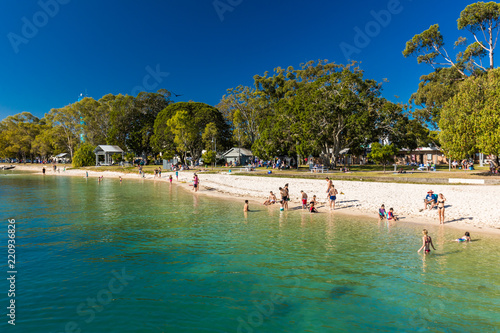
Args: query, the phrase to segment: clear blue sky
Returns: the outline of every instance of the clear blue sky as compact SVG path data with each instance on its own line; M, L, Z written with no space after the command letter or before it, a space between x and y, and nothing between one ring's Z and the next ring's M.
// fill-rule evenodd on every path
M277 66L298 68L299 64L309 60L326 59L339 63L347 63L341 48L341 42L355 46L355 26L363 30L368 26L374 29L372 11L378 12L398 2L394 0L372 0L344 1L318 0L311 1L297 0L276 1L262 0L219 0L219 3L234 4L219 17L213 0L143 0L49 0L31 1L2 1L0 5L0 55L0 119L27 110L40 118L52 108L62 107L77 100L79 94L86 91L89 96L98 99L106 94L134 94L141 86L152 92L162 87L181 95L176 101L196 101L216 105L227 89L239 85L253 85L253 75L273 70ZM400 96L399 101L406 103L411 93L417 89L420 75L430 72L430 67L417 64L414 58L405 59L402 55L406 40L439 22L449 50L453 51L453 43L458 36L468 34L457 31L456 20L470 1L432 1L400 0L400 4L393 9L389 23L373 31L372 37L351 58L362 62L366 77L380 81L385 77L390 81L384 85L384 97L396 102L395 94ZM154 78L148 76L147 66L154 71L158 68L161 73ZM53 4L44 10L40 3ZM37 26L35 31L28 29L34 22Z

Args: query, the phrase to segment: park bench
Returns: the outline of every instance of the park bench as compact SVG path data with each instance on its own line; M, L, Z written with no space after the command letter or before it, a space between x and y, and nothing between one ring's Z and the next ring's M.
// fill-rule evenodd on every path
M320 173L328 172L329 169L326 167L311 167L310 169L311 173L313 173L322 172Z

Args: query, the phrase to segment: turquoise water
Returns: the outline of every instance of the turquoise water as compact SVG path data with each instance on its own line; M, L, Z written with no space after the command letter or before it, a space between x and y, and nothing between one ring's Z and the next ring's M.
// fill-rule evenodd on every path
M500 330L499 236L471 235L478 240L466 245L447 241L463 235L460 230L436 227L429 229L438 250L425 257L417 253L421 240L421 227L401 223L392 227L372 219L336 216L326 213L312 215L298 211L281 212L258 206L245 217L242 202L217 199L194 194L174 185L150 181L105 179L101 185L94 179L30 175L5 172L0 174L1 212L0 248L4 254L0 266L3 276L7 276L7 219L16 219L16 326L7 325L8 282L0 283L1 332L429 332L494 332Z

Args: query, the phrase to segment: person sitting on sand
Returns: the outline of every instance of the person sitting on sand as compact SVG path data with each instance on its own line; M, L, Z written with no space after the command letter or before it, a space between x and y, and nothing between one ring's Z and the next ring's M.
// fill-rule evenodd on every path
M470 234L469 232L465 232L464 236L463 236L460 238L454 240L454 241L459 242L470 242L471 240Z
M381 207L378 212L379 216L379 222L386 218L387 216L386 210L385 209L385 205L383 204L382 203Z
M318 211L315 207L315 204L313 200L312 202L311 200L310 205L309 211L312 213L318 213Z
M429 210L432 210L437 203L437 195L434 195L434 192L431 190L429 190L424 200L424 210L426 210L428 205L430 205L430 206Z
M306 209L307 207L307 199L308 197L306 193L302 190L301 191L302 205L302 209Z
M264 205L268 205L275 204L277 200L276 196L275 195L271 190L270 193L270 194L268 198L263 204Z
M436 250L433 244L432 239L428 234L428 231L425 229L424 228L422 232L423 234L422 241L423 243L421 247L418 251L418 253L423 249L424 249L424 253L429 253L430 251L430 247L431 245L433 249Z
M245 200L244 208L244 212L248 212L249 210L249 205L248 200Z
M314 205L318 205L318 203L316 199L316 195L313 195L312 200L313 203L314 201Z
M387 219L388 221L392 220L394 221L398 221L398 218L394 215L394 211L393 208L390 208L388 213L387 214Z

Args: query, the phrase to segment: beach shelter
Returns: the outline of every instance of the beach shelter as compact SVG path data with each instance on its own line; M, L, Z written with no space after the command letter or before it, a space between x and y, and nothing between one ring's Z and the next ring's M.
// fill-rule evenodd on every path
M94 152L96 156L96 166L99 165L111 165L112 163L112 155L117 154L122 154L122 160L124 156L124 152L119 146L111 145L100 145L95 148ZM99 156L104 156L104 163L100 163L99 160Z
M251 163L253 154L250 150L244 148L234 147L236 148L232 148L223 154L222 157L226 162L227 163L234 162L232 163L237 163L241 165L245 165L246 164Z

